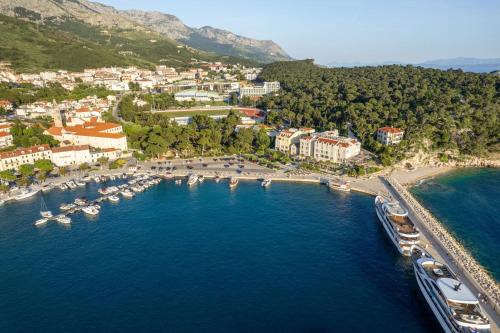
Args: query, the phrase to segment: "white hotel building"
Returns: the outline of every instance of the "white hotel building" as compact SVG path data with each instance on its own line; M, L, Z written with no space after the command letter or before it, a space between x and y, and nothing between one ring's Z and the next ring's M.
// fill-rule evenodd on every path
M246 87L240 87L239 92L240 97L260 97L280 90L280 83L276 81L277 82L264 82L263 84Z
M15 151L0 153L0 171L12 169L17 170L22 164L34 164L36 160L46 159L50 160L55 165L59 167L68 166L77 166L84 163L92 164L97 162L100 157L105 157L112 161L122 157L122 151L117 149L106 149L93 151L88 145L57 147L51 148L47 145L41 145L27 148L20 148Z

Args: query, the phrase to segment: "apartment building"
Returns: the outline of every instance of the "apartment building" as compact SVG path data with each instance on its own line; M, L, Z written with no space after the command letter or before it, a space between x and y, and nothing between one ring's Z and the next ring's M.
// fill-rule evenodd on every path
M240 87L239 92L240 97L260 97L280 90L280 83L278 82L264 82L263 84L245 87Z

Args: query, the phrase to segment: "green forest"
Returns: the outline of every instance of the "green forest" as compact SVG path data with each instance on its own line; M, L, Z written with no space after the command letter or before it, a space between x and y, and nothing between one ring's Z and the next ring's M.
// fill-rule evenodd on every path
M379 154L389 165L395 159L403 158L408 151L421 149L426 150L457 150L462 154L485 155L489 150L498 149L500 134L500 77L488 74L465 73L459 70L444 71L410 66L392 66L345 68L324 68L314 65L312 60L289 62L279 62L267 65L259 77L263 81L281 81L282 93L266 97L262 102L262 106L271 110L268 116L267 122L274 125L295 126L312 126L319 130L338 128L342 134L346 134L349 126L362 142L364 147ZM376 140L376 130L383 126L393 126L405 129L405 137L402 143L395 147L382 147Z

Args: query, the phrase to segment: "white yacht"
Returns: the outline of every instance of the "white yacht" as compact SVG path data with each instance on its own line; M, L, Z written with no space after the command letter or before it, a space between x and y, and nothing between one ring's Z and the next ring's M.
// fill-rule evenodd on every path
M337 181L329 180L328 183L329 188L337 191L348 192L350 192L351 188L349 183L345 181L341 181L335 182Z
M120 201L118 200L120 200L118 196L114 195L112 195L108 197L109 201L115 203Z
M124 190L120 192L123 197L126 198L132 198L136 195L133 192L127 189L125 190Z
M266 188L271 185L272 180L270 179L265 179L261 182L261 186L265 188Z
M46 224L48 222L48 218L43 217L43 218L36 220L34 224L36 226L38 226Z
M92 205L90 205L83 208L82 207L82 211L86 214L93 216L95 216L99 214L99 210L94 206Z
M64 203L62 204L61 204L59 208L61 211L65 211L73 209L77 207L77 205L73 203L66 204Z
M67 216L63 215L59 215L55 217L56 221L62 224L70 224L71 222L71 218Z
M408 212L403 208L400 205L397 201L391 201L381 196L377 196L375 199L376 212L379 219L389 237L401 254L410 256L410 246L420 243L420 233L408 216Z
M420 289L431 309L446 333L453 333L478 332L485 333L490 332L490 325L489 321L480 305L478 300L467 286L461 282L451 270L444 264L435 260L431 255L418 246L415 245L411 247L411 257L413 264L416 279Z
M88 202L89 201L85 198L78 198L74 200L74 204L78 206L83 206L87 204Z
M187 182L188 186L191 186L197 183L198 179L198 176L193 174L192 173L189 177Z
M236 188L237 184L238 186L239 180L236 178L233 177L230 179L229 186L231 189Z
M58 185L58 188L61 190L67 190L68 188L68 186L64 183L62 183Z
M204 182L205 178L203 175L199 175L198 177L198 181L200 184Z
M52 218L53 216L52 212L49 210L48 210L42 195L41 199L41 203L40 214L43 218Z
M99 190L98 188L98 193L100 193L102 195L106 195L110 193L108 189L109 188L100 188Z

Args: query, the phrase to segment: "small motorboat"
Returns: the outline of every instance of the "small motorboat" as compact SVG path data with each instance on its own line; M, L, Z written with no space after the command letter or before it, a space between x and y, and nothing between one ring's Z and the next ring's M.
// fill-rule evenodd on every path
M271 185L271 181L272 183L271 179L264 179L261 184L262 187L266 188Z
M87 199L83 198L78 198L76 199L75 199L74 203L79 206L82 206L87 205L88 201Z
M120 200L118 196L114 195L110 195L112 196L108 196L110 197L108 198L110 202L116 203L120 201L118 200Z
M68 203L70 204L61 204L59 208L62 211L67 211L73 209L77 207L77 205L72 203Z
M46 224L48 222L48 218L43 218L36 220L34 223L35 226L40 226Z
M68 188L68 186L64 183L62 183L58 185L58 188L61 190L67 190Z
M78 180L76 180L75 183L78 187L82 187L86 185L86 182Z
M119 193L125 198L132 198L136 195L133 192L127 189L128 190L124 190Z
M70 224L71 222L71 218L67 216L63 215L59 215L56 217L56 221L62 224Z
M231 189L234 188L238 185L239 181L237 178L232 177L230 180L229 186Z
M99 209L97 209L94 205L90 205L83 208L82 207L82 211L86 214L93 216L95 216L99 214Z

